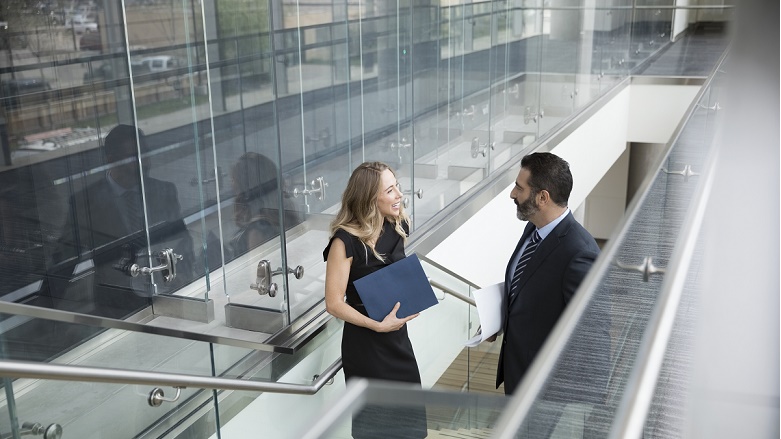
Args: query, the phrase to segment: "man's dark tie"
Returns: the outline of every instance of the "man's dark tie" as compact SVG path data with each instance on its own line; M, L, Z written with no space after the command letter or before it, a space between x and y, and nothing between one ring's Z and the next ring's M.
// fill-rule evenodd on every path
M143 211L141 194L139 192L131 190L126 190L121 194L120 199L123 204L123 209L120 209L121 214L125 216L123 219L129 228L128 232L132 233L142 229L144 225Z
M523 274L525 268L539 244L541 239L536 229L532 235L530 240L523 252L516 267L511 283L509 291L511 300L518 292L517 288L522 274Z

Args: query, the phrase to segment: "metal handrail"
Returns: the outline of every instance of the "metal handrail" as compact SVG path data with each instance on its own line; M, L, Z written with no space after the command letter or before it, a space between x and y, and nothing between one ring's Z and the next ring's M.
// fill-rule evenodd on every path
M316 378L311 385L270 382L263 382L234 378L212 377L161 372L151 372L122 369L67 365L9 360L0 360L0 377L25 378L67 381L96 382L116 384L126 384L223 390L234 390L289 394L310 395L317 393L342 367L341 356Z
M443 291L444 292L453 296L460 300L465 302L473 306L476 306L476 303L474 299L452 290L436 281L432 280L429 280L429 283L434 287Z
M417 254L418 258L423 261L427 263L444 272L450 276L466 284L471 287L476 289L480 289L481 287L475 283L467 279L447 268L437 262L430 259L425 255Z
M565 310L526 374L510 403L497 422L495 430L495 437L501 439L509 439L514 437L519 426L528 414L548 379L598 288L601 280L605 277L619 249L619 243L623 242L630 226L634 221L658 173L677 141L683 128L687 125L698 103L709 89L713 80L729 52L727 48L711 74L700 89L687 110L685 117L676 129L664 153L660 155L654 167L658 172L649 173L637 191L639 195L634 198L627 209L627 213L617 225L616 230L568 306Z

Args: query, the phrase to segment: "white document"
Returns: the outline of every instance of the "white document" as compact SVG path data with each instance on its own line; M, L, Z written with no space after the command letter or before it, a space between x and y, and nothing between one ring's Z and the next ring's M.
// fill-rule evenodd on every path
M474 292L474 296L481 326L480 332L472 338L465 342L465 346L470 347L475 347L490 337L502 330L504 322L505 311L506 307L504 289L504 281L481 289Z

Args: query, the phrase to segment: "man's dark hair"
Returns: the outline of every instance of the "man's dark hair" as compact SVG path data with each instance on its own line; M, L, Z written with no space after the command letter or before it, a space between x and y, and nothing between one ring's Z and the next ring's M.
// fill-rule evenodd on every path
M567 206L569 196L573 186L573 179L567 162L554 154L545 152L530 154L524 157L521 162L521 167L527 169L530 174L528 183L532 191L535 193L545 190L549 193L552 201L557 205L563 207Z
M106 157L114 160L126 158L132 156L132 151L124 147L129 141L133 147L135 151L136 139L138 138L141 148L142 153L146 151L146 141L143 131L133 126L121 124L113 128L106 136L104 142L104 149Z

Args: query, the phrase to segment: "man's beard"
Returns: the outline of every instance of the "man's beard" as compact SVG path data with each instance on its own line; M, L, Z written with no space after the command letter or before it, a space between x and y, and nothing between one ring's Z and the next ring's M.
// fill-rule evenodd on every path
M532 193L525 201L519 204L516 200L517 209L516 214L518 219L524 221L530 221L530 217L537 213L539 211L539 207L536 202L536 194Z

